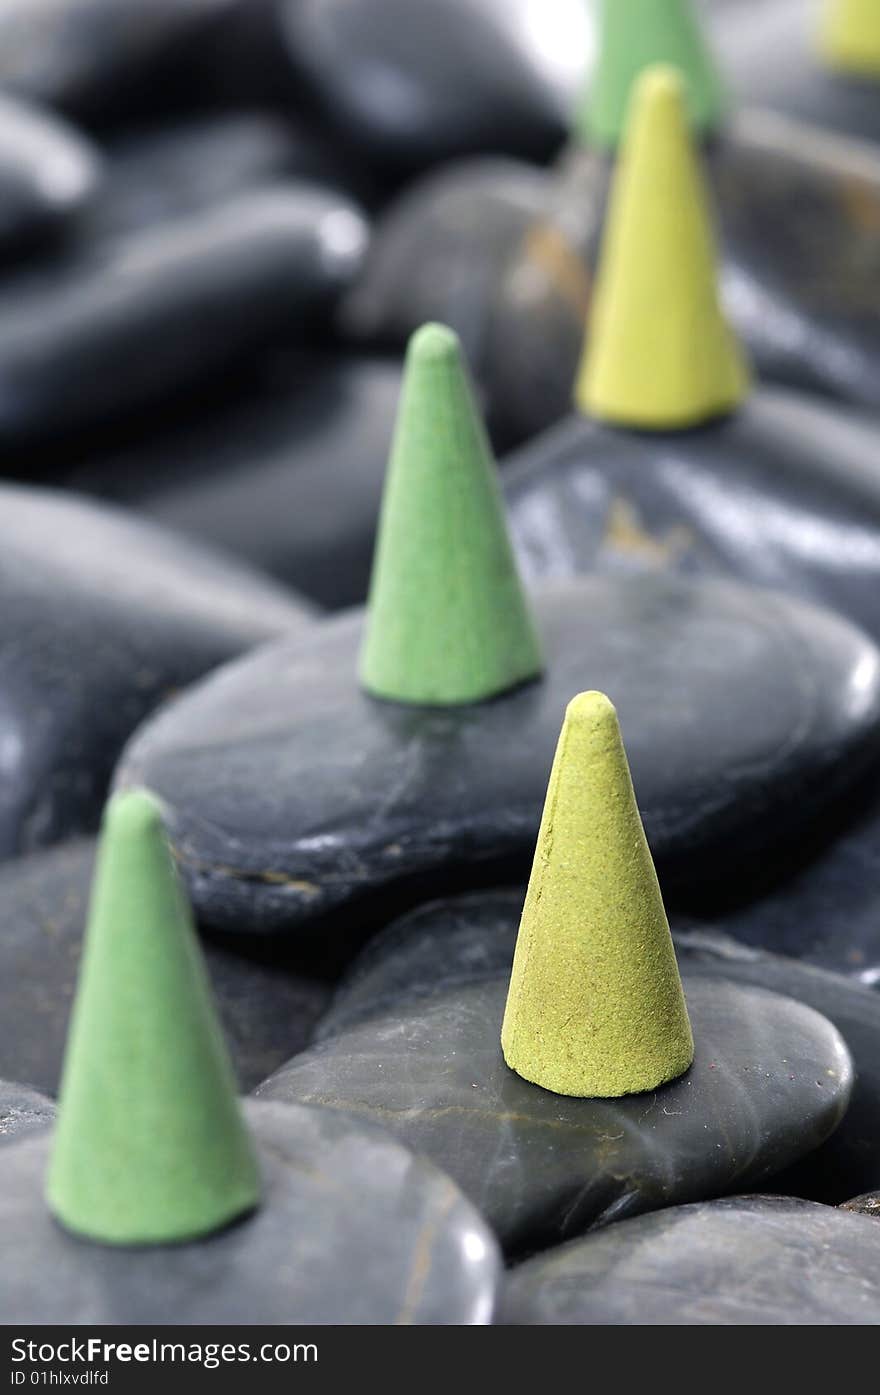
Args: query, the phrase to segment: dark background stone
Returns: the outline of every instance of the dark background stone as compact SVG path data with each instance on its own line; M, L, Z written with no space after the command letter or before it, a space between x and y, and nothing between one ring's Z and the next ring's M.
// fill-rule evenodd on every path
M162 699L220 663L265 639L302 628L309 612L296 597L228 559L121 512L53 491L6 485L0 488L0 747L4 776L0 790L0 857L32 850L95 826L118 751L132 730Z
M9 449L18 449L136 411L165 398L182 397L195 383L232 372L242 357L274 342L296 343L321 323L357 266L366 244L367 228L358 209L343 195L307 185L246 192L220 206L114 242L40 266L0 283L0 441Z
M76 222L97 195L103 175L101 158L97 149L86 137L55 116L27 103L0 95L0 257L31 248L40 240L67 229Z
M330 609L361 602L367 594L377 522L401 384L401 363L391 358L334 356L316 351L267 355L239 380L236 389L139 440L127 441L97 452L85 448L69 455L66 479L74 488L129 504L162 523L221 546Z
M815 38L823 0L760 0L749 5L747 19L741 3L719 7L712 19L709 32L722 70L737 102L780 111L816 125L876 141L880 138L880 82L839 74L826 67L818 53Z
M443 891L527 875L563 714L571 697L585 688L600 688L617 704L649 842L669 881L734 878L758 848L775 847L869 765L877 748L880 671L874 646L836 618L770 595L716 582L694 587L663 577L648 584L632 579L582 581L536 592L535 604L548 662L545 678L490 702L461 708L415 708L370 699L357 687L356 666L362 621L359 613L323 623L301 641L269 647L197 688L140 730L120 764L120 785L145 785L163 798L170 837L201 916L226 930L289 931L335 914L334 935L345 911L382 916Z
M0 1073L36 1086L53 1096L57 1092L69 1015L75 989L95 851L94 842L82 840L0 866ZM241 1089L250 1090L307 1043L330 994L330 984L284 954L246 952L240 940L233 945L207 937L202 944L222 1023Z
M529 223L537 218L552 186L548 172L522 162L507 159L480 157L444 165L411 183L378 221L363 269L342 304L339 317L345 332L368 343L400 348L423 323L437 321L454 328L461 340L471 369L482 379L492 341L492 313L502 272Z
M832 1209L783 1197L745 1196L669 1209L625 1222L522 1265L509 1277L500 1321L512 1324L656 1325L880 1325L880 1228Z
M724 573L814 600L839 610L874 635L880 635L880 608L874 603L880 581L880 473L875 423L803 396L762 388L731 418L688 432L654 434L618 431L586 418L572 416L507 460L504 478L514 536L526 575L534 578L594 572L668 572L701 577Z
M407 170L459 155L488 151L545 159L552 155L566 133L574 98L581 81L587 33L582 0L544 0L540 15L527 0L422 0L416 12L408 0L362 0L355 6L343 0L287 0L280 13L297 96L305 89L322 117L347 141L377 163Z
M452 1176L490 1222L510 1255L558 1243L587 1229L644 1211L743 1187L777 1172L824 1141L843 1119L852 1087L851 1060L838 1032L815 1011L777 995L717 980L691 979L683 978L696 1046L695 1062L687 1074L658 1090L614 1100L575 1099L553 1094L518 1077L504 1062L499 1041L508 977L463 987L370 1021L319 1043L274 1074L256 1093L262 1098L321 1105L379 1123Z
M201 1242L137 1249L99 1245L74 1238L51 1218L44 1203L42 1182L49 1146L36 1138L2 1150L0 1169L0 1219L17 1261L0 1273L0 1320L7 1323L126 1324L477 1324L491 1321L500 1266L492 1236L450 1180L377 1129L347 1121L332 1112L250 1102L247 1111L264 1166L263 1206L252 1216Z

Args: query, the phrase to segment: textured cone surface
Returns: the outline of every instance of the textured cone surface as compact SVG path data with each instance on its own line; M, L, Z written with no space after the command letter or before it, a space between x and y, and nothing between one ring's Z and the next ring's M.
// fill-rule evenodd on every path
M191 919L172 864L155 802L141 791L115 796L105 815L77 995L68 1040L47 1189L48 1204L59 1221L75 1233L109 1244L142 1244L182 1241L215 1231L256 1206L259 1198L258 1167L239 1109L235 1083L215 1014Z
M361 681L366 690L378 697L416 704L450 705L484 700L537 675L542 667L539 643L513 555L494 461L474 401L456 335L440 325L426 325L413 336L408 351L405 378L384 496L368 609L367 629L361 659Z
M615 149L624 133L633 86L645 69L658 64L670 65L682 75L686 90L688 115L694 130L702 136L721 124L726 106L724 88L691 4L686 0L600 0L598 61L589 92L579 117L576 133L584 142Z
M748 390L748 375L741 352L721 310L715 249L705 186L684 117L680 79L669 69L652 69L640 80L635 93L626 141L615 177L598 270L595 306L576 391L579 408L602 419L622 425L659 430L689 427L726 413L740 403Z
M518 938L502 1031L502 1047L507 1064L526 1079L558 1094L587 1097L616 1097L648 1090L685 1072L693 1060L693 1043L688 1015L661 894L634 795L614 707L601 693L584 693L569 705L556 753Z
M828 64L843 71L880 78L880 0L826 0L820 36L820 50Z

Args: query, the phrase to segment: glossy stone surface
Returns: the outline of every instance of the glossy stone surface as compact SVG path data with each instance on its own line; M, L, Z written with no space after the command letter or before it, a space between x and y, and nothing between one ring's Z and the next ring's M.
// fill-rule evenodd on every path
M247 192L217 208L172 221L147 232L84 251L6 281L0 289L0 442L16 446L118 418L169 396L182 396L194 383L223 374L242 357L270 342L297 342L322 319L356 269L366 243L366 227L360 212L346 197L308 186Z
M508 460L505 479L513 532L526 574L534 578L598 571L668 573L702 576L724 573L827 604L878 636L880 615L874 601L880 578L880 469L877 464L880 438L873 423L818 402L778 390L761 389L731 418L696 431L655 435L619 431L573 415Z
M319 1104L378 1122L450 1174L487 1217L510 1254L557 1243L588 1228L643 1211L755 1183L819 1145L842 1119L852 1086L850 1057L836 1029L814 1011L777 995L724 982L692 979L685 973L684 983L696 1046L694 1066L678 1080L655 1091L614 1100L575 1099L552 1094L520 1078L505 1066L498 1040L507 987L506 977L449 991L321 1042L277 1072L257 1093L263 1098Z
M0 1079L0 1147L28 1132L45 1128L55 1116L55 1107L51 1100L37 1090Z
M491 347L491 317L502 272L529 223L541 213L551 182L547 172L517 161L483 157L453 163L412 182L378 221L363 271L340 308L345 331L368 341L402 346L423 323L437 321L455 329L461 340L470 366L481 374Z
M247 190L306 180L321 184L336 183L341 177L342 163L304 128L257 110L221 112L138 126L114 136L105 147L107 156L106 185L88 224L88 235L104 242L217 206Z
M196 38L230 7L235 0L149 0L149 5L130 0L5 0L0 10L0 86L7 90L80 111L99 111L131 96L132 87L151 81L159 65L183 44Z
M202 1242L135 1250L107 1247L72 1238L48 1215L41 1192L48 1145L42 1138L3 1149L0 1169L0 1219L18 1260L0 1276L0 1319L5 1322L92 1324L487 1323L491 1318L499 1272L498 1252L486 1227L448 1178L404 1149L383 1132L324 1111L252 1103L246 1108L264 1167L264 1202L255 1215Z
M779 956L749 948L711 930L676 933L676 945L681 966L689 976L720 977L745 985L762 986L809 1005L834 1023L846 1042L855 1063L856 1078L850 1105L839 1129L820 1147L774 1181L777 1188L811 1199L835 1204L880 1185L877 1140L880 1129L880 993L835 974ZM769 915L766 922L771 936L773 915Z
M845 1039L855 1062L856 1082L845 1119L828 1141L785 1174L784 1189L806 1197L835 1204L880 1182L876 1143L880 1128L880 994L838 974L741 944L708 923L700 930L671 904L670 910L679 962L691 977L721 978L749 986L764 987L810 1006L832 1021ZM420 1004L472 984L487 984L509 976L525 889L482 892L439 900L403 916L371 940L349 968L314 1036L319 1042L376 1019L417 1011ZM775 915L773 908L754 922L763 926L767 944L773 944Z
M0 489L0 727L4 772L0 796L0 857L28 851L91 827L97 819L117 753L133 728L165 697L223 661L268 638L301 628L308 612L294 596L228 559L123 513L53 491L7 485Z
M513 1324L654 1325L880 1325L880 1235L861 1218L811 1203L775 1196L742 1196L669 1209L627 1221L523 1264L509 1277L500 1321Z
M564 137L583 71L588 31L581 0L546 0L539 18L529 0L420 0L417 25L408 0L362 0L355 6L340 0L284 0L282 24L297 92L307 91L326 120L373 159L393 167L411 168L469 153L493 151L541 159L549 157Z
M483 984L509 977L525 894L525 887L482 891L444 898L419 907L398 918L370 940L349 967L314 1035L319 1042L375 1019L394 1016L398 1011L409 1011L423 1002L473 984Z
M49 113L21 101L0 96L0 255L33 245L34 240L68 227L87 208L99 189L102 177L102 162L98 151L86 137Z
M692 907L696 924L703 921L746 944L788 956L853 977L869 987L880 985L880 810L870 779L864 792L849 801L839 817L818 823L773 869L766 869L751 883L746 879L723 895Z
M94 842L81 840L0 866L0 1073L26 1081L53 1095L57 1092L69 1012L75 988L94 859ZM240 941L232 944L206 937L202 946L229 1050L241 1089L248 1090L308 1043L313 1027L331 995L329 984L282 955L256 957L243 953Z
M759 4L750 6L748 20L744 21L741 4L720 7L710 26L713 47L722 62L724 75L739 104L772 108L820 126L876 141L880 138L880 82L839 74L826 67L818 55L815 37L823 0L760 0Z
M852 1212L875 1219L880 1218L880 1192L872 1192L855 1198L843 1204L841 1209L848 1212Z
M159 522L224 548L331 609L364 601L368 589L376 527L401 384L401 369L396 359L274 353L263 358L238 382L236 391L141 440L101 453L82 451L69 477L76 488L128 503Z
M214 676L142 728L120 765L120 785L143 784L162 797L169 833L200 916L219 927L260 931L293 929L360 902L359 917L389 895L400 905L499 876L500 866L526 876L562 717L571 695L590 687L606 692L618 708L642 815L654 856L671 880L712 878L729 860L730 839L741 856L768 842L775 847L798 822L808 818L877 754L880 670L874 645L831 615L729 584L630 579L583 580L537 591L534 602L546 659L545 677L488 703L449 709L414 708L369 699L358 687L355 672L363 619L358 613L322 623L306 638L271 646Z

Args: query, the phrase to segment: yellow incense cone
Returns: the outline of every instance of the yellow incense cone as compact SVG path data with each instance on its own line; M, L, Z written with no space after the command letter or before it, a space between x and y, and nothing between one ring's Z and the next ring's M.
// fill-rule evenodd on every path
M693 1061L693 1040L678 969L658 882L638 811L615 709L605 695L590 691L575 698L568 707L551 774L531 877L522 915L501 1036L505 1062L522 1077L558 1094L585 1097L616 1097L649 1090L684 1073Z
M652 68L637 82L626 134L614 181L597 276L594 311L576 389L576 404L588 414L624 426L658 430L689 428L731 411L748 391L748 375L741 352L721 308L714 241L708 208L708 197L687 122L681 78L670 68Z
M819 36L820 52L829 66L845 72L869 76L880 77L880 0L826 0Z

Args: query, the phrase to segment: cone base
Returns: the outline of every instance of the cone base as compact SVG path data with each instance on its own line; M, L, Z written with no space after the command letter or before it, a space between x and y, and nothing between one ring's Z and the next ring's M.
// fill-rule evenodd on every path
M223 1233L252 1215L259 1208L260 1196L250 1196L234 1206L204 1217L187 1227L169 1226L167 1231L157 1226L147 1234L139 1229L109 1234L106 1229L92 1226L72 1216L66 1216L62 1207L55 1204L49 1191L46 1202L53 1219L61 1229L79 1240L93 1244L118 1248L145 1249L183 1245Z
M677 1080L689 1070L694 1060L693 1045L688 1049L683 1047L680 1055L657 1066L654 1071L647 1070L629 1078L619 1075L609 1077L600 1075L590 1076L581 1071L561 1072L546 1071L524 1062L517 1064L515 1052L509 1052L502 1040L502 1052L507 1066L526 1082L539 1087L550 1093L571 1098L594 1099L614 1099L648 1092Z

